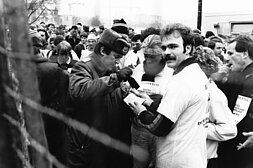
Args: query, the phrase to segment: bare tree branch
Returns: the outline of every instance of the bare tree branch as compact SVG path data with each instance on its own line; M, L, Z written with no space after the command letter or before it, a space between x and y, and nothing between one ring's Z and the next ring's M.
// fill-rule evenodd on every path
M32 24L38 20L39 18L44 12L46 8L42 9L42 10L38 16L30 23L28 24Z
M26 7L28 15L28 20L30 20L29 18L34 15L36 11L41 10L37 17L31 21L30 22L29 24L31 24L37 21L42 14L46 11L48 10L49 11L53 11L47 7L46 4L49 3L49 4L52 3L56 3L56 1L54 0L33 0L29 3L27 2L27 0L26 1ZM29 4L29 6L27 5Z
M28 9L27 7L27 11L33 10L33 5L34 7L37 3L37 0L33 0L29 3L27 2L26 6L29 4Z

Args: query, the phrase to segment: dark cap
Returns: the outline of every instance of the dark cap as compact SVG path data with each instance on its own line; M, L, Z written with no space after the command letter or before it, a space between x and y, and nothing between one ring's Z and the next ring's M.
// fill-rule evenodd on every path
M129 35L129 32L127 24L123 18L119 20L117 19L116 19L112 22L114 22L111 28L113 30L117 32L118 33Z
M205 38L208 38L215 35L212 31L207 31L205 35Z
M130 45L125 38L124 39L121 35L114 31L110 29L105 29L107 30L104 30L98 42L109 48L114 51L120 54L125 55L128 53L130 46Z

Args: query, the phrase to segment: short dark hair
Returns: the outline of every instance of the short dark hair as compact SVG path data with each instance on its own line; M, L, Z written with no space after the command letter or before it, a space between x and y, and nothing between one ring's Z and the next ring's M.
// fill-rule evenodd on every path
M83 37L87 38L88 37L88 33L84 32L83 31L80 35L80 38Z
M83 29L85 32L89 32L89 26L83 25Z
M78 30L78 27L75 25L74 25L69 29L72 30L73 29Z
M132 42L138 42L136 41L140 40L141 35L140 34L137 34L133 35L133 37L131 39Z
M212 31L206 31L205 38L208 38L215 35Z
M45 33L46 41L49 37L49 36L46 30L44 29L37 29L37 32L42 31Z
M204 46L205 44L204 45L204 40L203 36L202 36L199 34L195 34L193 35L194 47L196 47L201 45Z
M215 49L215 42L214 41L210 41L207 43L207 47L213 50Z
M53 23L49 23L47 27L51 26L51 24L54 28L55 26Z
M105 29L104 25L100 25L99 28L99 29L104 30L105 30Z
M183 40L183 44L184 48L188 45L191 45L193 48L194 44L193 37L193 33L192 29L187 26L184 25L180 23L173 23L175 24L171 24L167 25L163 30L162 28L161 34L161 38L162 38L169 35L173 34L175 32L179 32Z
M59 55L65 55L69 54L72 48L71 46L67 41L63 40L63 41L59 43L56 47L56 53Z
M160 35L160 31L162 30L152 27L148 27L150 28L147 28L141 31L140 40L142 42L143 42L145 38L152 34Z
M245 52L247 51L249 55L249 56L253 61L253 40L251 36L250 35L242 34L238 36L234 39L229 42L228 43L230 44L234 42L236 42L235 50L238 52Z
M212 41L216 43L219 43L217 42L222 43L223 43L222 39L219 37L215 36L211 36L210 39Z
M56 46L61 42L64 40L64 36L60 35L58 35L55 37L54 44Z

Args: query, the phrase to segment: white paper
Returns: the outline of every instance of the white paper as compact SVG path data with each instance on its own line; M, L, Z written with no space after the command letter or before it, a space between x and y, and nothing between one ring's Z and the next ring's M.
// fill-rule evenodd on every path
M125 103L127 104L137 102L141 104L146 100L144 99L139 97L132 93L131 93L125 98L124 99Z
M233 110L234 120L235 118L236 123L239 123L246 115L251 102L252 98L247 97L240 95L238 95L238 97L236 101L236 104Z
M139 90L143 92L144 92L149 95L154 94L159 94L160 92L160 87L159 83L147 81L141 81Z

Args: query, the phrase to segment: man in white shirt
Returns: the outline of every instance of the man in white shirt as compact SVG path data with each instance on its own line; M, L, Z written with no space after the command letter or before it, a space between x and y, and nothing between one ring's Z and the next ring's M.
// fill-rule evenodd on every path
M164 28L161 33L162 43L162 47L167 66L173 68L174 72L171 80L167 86L167 90L161 101L158 108L150 108L154 102L145 94L146 100L143 104L136 103L129 103L134 112L138 117L141 123L151 132L159 137L157 141L157 147L156 168L205 168L207 163L206 150L206 143L207 131L205 127L208 117L207 109L208 101L208 93L206 86L208 79L197 63L195 59L190 55L192 50L193 42L193 33L191 29L181 24L171 24Z

